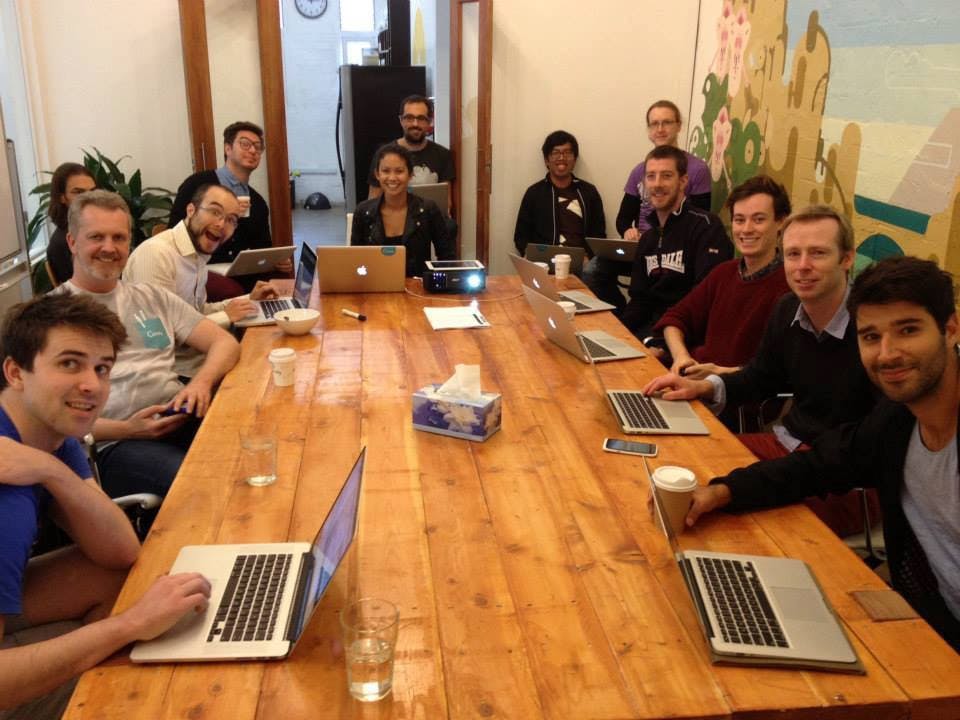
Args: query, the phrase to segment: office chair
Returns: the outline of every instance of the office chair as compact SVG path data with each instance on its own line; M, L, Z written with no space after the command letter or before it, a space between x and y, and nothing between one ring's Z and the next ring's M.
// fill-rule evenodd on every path
M154 494L146 493L137 493L113 498L114 503L121 507L130 519L139 539L144 540L148 530L145 521L150 511L154 510L160 506L162 498ZM88 434L82 439L87 452L93 476L98 485L102 485L97 460L96 443L92 434Z

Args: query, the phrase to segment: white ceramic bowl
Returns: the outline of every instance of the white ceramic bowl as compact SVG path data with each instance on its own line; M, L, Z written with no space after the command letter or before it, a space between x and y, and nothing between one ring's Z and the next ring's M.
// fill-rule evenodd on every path
M287 334L292 335L303 335L309 333L319 320L320 314L317 310L311 309L298 309L282 310L273 316L276 321L278 326Z

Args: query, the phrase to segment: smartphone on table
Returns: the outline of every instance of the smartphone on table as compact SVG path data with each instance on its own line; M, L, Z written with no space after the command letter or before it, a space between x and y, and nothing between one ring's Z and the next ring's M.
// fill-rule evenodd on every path
M606 438L603 443L603 450L608 452L649 457L655 457L657 454L657 446L652 443L625 440L614 438Z

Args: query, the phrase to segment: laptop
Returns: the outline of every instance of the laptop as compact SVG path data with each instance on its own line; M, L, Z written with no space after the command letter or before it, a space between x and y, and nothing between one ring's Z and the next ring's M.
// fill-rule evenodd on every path
M558 304L528 287L524 287L523 291L545 336L552 342L584 362L599 362L646 357L645 353L603 331L576 331L573 323Z
M622 431L626 434L699 435L709 435L709 431L688 401L669 401L645 395L641 390L611 390L606 387L601 374L595 369L599 385L604 389L605 394Z
M632 263L635 258L638 245L638 241L630 241L619 238L591 238L589 237L585 240L595 255L608 260L620 262L627 262Z
M409 192L434 202L444 215L448 215L450 186L446 181L442 183L436 183L412 184L408 185Z
M216 263L207 265L208 270L217 274L230 277L269 272L280 262L292 257L296 246L287 246L242 250L231 263Z
M524 285L554 301L565 300L575 303L577 313L595 312L616 309L613 305L599 300L588 292L566 290L561 292L556 291L555 281L548 275L547 271L533 262L520 257L514 254L510 254L510 258Z
M309 307L309 303L317 262L317 257L314 251L305 243L301 250L301 255L295 280L293 295L289 297L281 297L269 300L252 301L257 308L257 314L241 319L233 324L238 327L262 326L275 323L273 317L276 313L284 310Z
M406 272L406 246L352 245L347 246L317 247L319 288L321 294L338 293L397 292L405 290Z
M849 641L836 614L807 564L795 559L700 551L682 550L669 521L665 521L661 499L644 460L654 504L710 648L712 663L791 667L865 674L865 670Z
M212 584L210 605L203 614L190 613L157 639L135 644L130 656L133 662L167 662L278 659L288 656L302 634L356 533L365 454L364 447L349 474L313 542L191 546L182 548L170 572L201 572Z
M555 274L554 257L559 254L569 254L571 258L570 273L579 275L582 270L585 253L584 248L559 245L551 245L530 243L525 248L525 258L533 262L544 262L548 264L550 274Z

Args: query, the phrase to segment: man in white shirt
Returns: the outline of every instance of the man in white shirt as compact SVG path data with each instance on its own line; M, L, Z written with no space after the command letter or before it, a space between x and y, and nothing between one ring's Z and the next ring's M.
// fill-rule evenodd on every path
M105 490L114 497L135 492L167 493L197 428L211 401L214 387L239 359L239 345L233 337L169 291L147 284L129 284L119 281L130 251L130 215L125 201L117 194L96 190L81 196L70 206L67 243L74 257L74 273L71 280L57 288L55 293L86 293L116 312L125 326L130 340L119 353L111 375L113 391L93 432L101 446L99 463ZM180 380L175 369L175 347L184 343L205 356L203 362L187 385Z
M250 294L223 301L207 302L208 262L216 250L224 243L229 241L237 227L241 208L236 196L226 187L218 185L204 185L198 189L186 210L186 218L173 227L141 243L131 254L123 273L123 281L129 283L148 283L169 290L223 328L258 311L251 301L276 297L277 293L268 282L258 281ZM203 356L189 347L179 346L177 350L177 373L189 378L203 362Z

